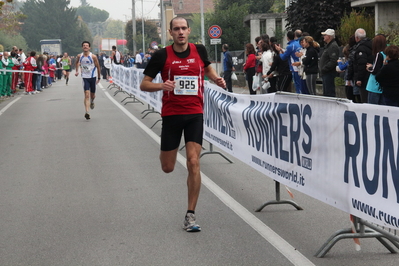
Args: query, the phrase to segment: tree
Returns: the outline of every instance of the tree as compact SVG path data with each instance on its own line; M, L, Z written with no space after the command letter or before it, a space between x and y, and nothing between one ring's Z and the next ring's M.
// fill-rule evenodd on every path
M123 39L124 37L125 31L125 27L124 22L120 20L115 20L111 19L107 21L103 35L104 38L112 38Z
M144 20L144 35L145 47L148 48L150 47L150 43L154 41L158 43L161 41L158 33L158 29L156 24L155 23L155 22ZM127 47L129 50L131 54L133 50L133 39L132 20L129 20L126 25L125 30L125 38L127 41ZM143 48L142 47L143 42L142 39L143 35L142 34L142 20L137 18L136 23L136 34L135 38L136 42L136 46L138 50Z
M287 9L287 22L288 20L287 28L291 30L300 29L307 32L317 40L321 41L321 32L322 32L329 28L337 29L340 24L342 15L351 11L350 0L331 0L327 1L323 0L316 0L312 1L304 0L298 0L291 3L291 4Z
M22 13L28 17L22 27L22 35L27 41L30 49L40 50L40 40L45 39L61 39L63 50L71 54L76 54L81 52L81 42L85 40L92 42L92 38L86 24L82 20L78 20L76 14L76 9L69 7L70 1L68 0L27 0L21 9Z
M26 17L19 11L17 11L17 2L10 4L4 5L0 13L0 42L3 47L0 51L6 50L7 51L11 50L12 46L17 46L26 50L27 46L25 39L21 36L20 32L21 28L21 22Z
M20 24L26 17L19 11L15 11L15 6L13 5L4 5L0 13L0 31L4 32L6 34L11 35L15 35L19 34L20 28L21 30Z
M285 0L275 0L273 5L270 9L271 12L274 13L281 13L285 12Z
M87 23L93 23L102 22L106 21L109 17L109 13L105 10L102 10L91 6L87 4L88 5L83 5L83 3L82 2L82 6L78 7L76 13L79 16Z
M363 28L366 32L368 37L375 36L375 21L373 17L368 14L363 10L359 12L353 11L349 14L345 15L341 18L341 23L338 29L339 38L342 45L346 45L351 37L355 32L359 28Z
M387 24L389 25L385 28L379 28L379 31L377 31L381 34L383 34L386 36L388 44L393 45L399 45L399 23L396 23L391 21Z
M226 10L234 4L237 4L241 9L240 11L246 10L250 11L248 13L250 14L265 13L269 12L270 8L274 5L275 0L216 0L215 3L215 10ZM243 8L245 4L246 6L247 4L247 8Z
M81 4L81 6L88 6L89 4L88 5L87 0L80 0Z
M15 46L16 46L25 50L26 51L28 47L28 46L25 40L22 36L21 34L7 34L1 31L0 32L0 44L4 45L3 46L3 50L0 49L0 51L10 51L14 45Z
M0 1L0 13L2 9L5 4L5 1ZM6 0L6 2L11 3L14 1L12 0Z

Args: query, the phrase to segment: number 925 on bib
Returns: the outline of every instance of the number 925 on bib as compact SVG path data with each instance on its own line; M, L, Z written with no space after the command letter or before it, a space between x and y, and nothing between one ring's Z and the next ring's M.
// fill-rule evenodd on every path
M198 77L196 76L174 76L175 85L174 94L177 95L198 95Z

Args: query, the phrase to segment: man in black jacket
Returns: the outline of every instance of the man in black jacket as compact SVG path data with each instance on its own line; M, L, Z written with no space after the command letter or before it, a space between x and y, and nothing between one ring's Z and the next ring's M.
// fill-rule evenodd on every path
M336 96L335 85L335 77L337 76L336 69L337 62L339 55L339 48L335 40L335 30L331 29L327 29L326 31L321 33L323 35L323 39L326 44L323 52L320 59L320 65L319 63L321 77L323 82L323 96L334 97Z
M226 83L226 88L228 91L229 92L233 92L232 87L232 78L231 80L232 71L235 71L233 64L232 57L229 51L229 47L228 44L223 44L222 46L222 50L224 54L223 67L224 72L223 77Z
M353 63L350 66L348 70L348 75L347 79L353 81L353 88L357 87L360 91L361 103L368 103L368 94L366 88L370 72L367 71L366 66L367 63L373 63L372 50L372 41L366 37L366 32L363 28L356 29L355 36L356 44L354 47L355 52L354 53Z

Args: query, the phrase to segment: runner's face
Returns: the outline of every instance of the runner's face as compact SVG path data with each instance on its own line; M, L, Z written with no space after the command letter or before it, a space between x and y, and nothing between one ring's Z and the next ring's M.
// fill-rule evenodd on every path
M83 51L85 51L86 52L90 50L90 47L88 43L84 43L82 47Z
M175 44L183 45L187 43L188 43L188 37L192 29L188 28L186 20L182 19L175 19L173 22L172 29L169 29L169 32L172 37Z

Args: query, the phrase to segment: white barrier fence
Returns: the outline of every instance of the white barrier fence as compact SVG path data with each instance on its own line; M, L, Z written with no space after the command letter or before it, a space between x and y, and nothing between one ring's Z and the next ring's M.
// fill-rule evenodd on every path
M355 216L379 225L395 229L399 227L399 108L365 104L355 104L346 100L288 93L257 95L245 95L230 93L206 81L204 113L204 139L273 179L281 183ZM143 70L116 66L112 72L113 81L124 90L133 94L160 112L162 92L150 93L142 92L139 88Z

